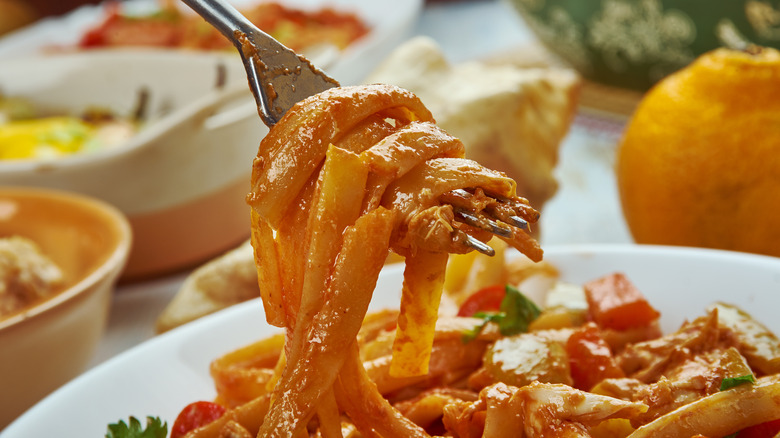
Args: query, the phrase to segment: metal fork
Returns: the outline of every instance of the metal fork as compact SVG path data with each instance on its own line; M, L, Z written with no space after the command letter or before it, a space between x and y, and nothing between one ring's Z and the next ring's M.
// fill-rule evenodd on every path
M231 5L223 0L182 0L191 8L231 41L239 51L247 73L250 88L256 100L259 114L265 124L270 127L277 123L286 112L296 103L308 97L330 88L339 86L338 82L314 66L305 58L286 47L272 37L255 26Z

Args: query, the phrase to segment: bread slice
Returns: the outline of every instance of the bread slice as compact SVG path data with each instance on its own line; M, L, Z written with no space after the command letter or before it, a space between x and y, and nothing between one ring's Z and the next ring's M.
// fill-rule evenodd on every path
M257 273L253 256L253 250L248 240L240 246L210 261L198 268L186 278L180 289L158 318L156 322L156 332L161 333L188 322L230 306L260 296Z

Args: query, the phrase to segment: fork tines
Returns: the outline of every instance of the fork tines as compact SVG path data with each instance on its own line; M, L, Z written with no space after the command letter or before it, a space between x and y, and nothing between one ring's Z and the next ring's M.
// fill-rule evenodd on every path
M513 228L529 232L529 224L538 221L539 213L534 209L523 199L513 199L480 192L476 194L464 189L456 189L441 196L441 202L452 205L456 220L475 228L503 238L513 238ZM456 235L455 240L485 254L493 255L493 250L490 246L473 237L461 231L467 237Z
M463 222L469 225L489 232L493 234L505 237L511 236L512 230L504 223L498 222L483 214L474 214L460 207L454 207L454 215Z
M493 257L495 254L495 250L490 246L465 232L461 230L456 230L455 234L453 238L453 243L467 247L475 250L481 253Z

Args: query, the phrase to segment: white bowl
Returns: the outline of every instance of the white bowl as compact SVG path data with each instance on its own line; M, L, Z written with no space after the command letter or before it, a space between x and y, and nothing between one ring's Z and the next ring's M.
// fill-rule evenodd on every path
M38 400L83 371L90 361L105 327L114 285L127 259L131 242L130 226L122 214L113 207L91 198L62 192L1 187L0 195L0 236L21 236L36 242L43 253L53 260L63 272L64 284L55 294L41 302L0 320L0 429Z
M65 109L75 114L90 106L107 107L117 114L128 116L135 110L140 90L148 92L149 122L125 144L109 150L75 155L50 160L12 161L0 162L0 185L48 187L83 193L103 200L117 207L128 216L134 232L134 246L124 277L134 278L158 274L195 264L235 245L249 236L248 208L243 200L249 185L252 160L267 129L258 117L239 58L230 54L156 50L129 50L125 51L97 51L25 58L4 62L0 68L0 86L6 95L26 98L43 107ZM216 87L221 75L225 86Z

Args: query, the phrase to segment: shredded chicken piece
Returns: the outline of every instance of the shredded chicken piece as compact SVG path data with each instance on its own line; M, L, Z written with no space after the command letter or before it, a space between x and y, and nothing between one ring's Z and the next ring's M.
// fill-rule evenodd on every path
M717 348L729 347L728 342L722 339L718 327L717 312L712 312L707 315L684 325L677 331L659 338L630 345L623 350L617 357L619 363L627 376L635 378L646 383L657 381L668 370L676 367L700 353Z
M577 390L567 385L540 383L536 382L521 388L514 387L499 383L481 390L479 401L452 405L445 410L444 422L448 429L458 438L482 436L491 437L521 436L534 437L589 437L588 428L608 419L619 418L630 418L647 410L647 406L642 403L627 401Z
M38 245L31 240L20 236L13 236L0 239L0 318L8 316L54 293L64 282L64 275L62 271L50 258L43 254Z

